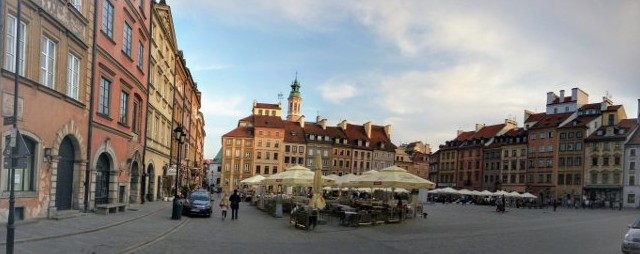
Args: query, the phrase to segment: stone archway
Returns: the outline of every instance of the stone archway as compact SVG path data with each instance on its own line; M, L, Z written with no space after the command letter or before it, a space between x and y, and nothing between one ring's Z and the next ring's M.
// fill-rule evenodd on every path
M111 190L110 191L111 177L112 177L111 173L112 161L108 153L103 153L99 156L96 167L95 190L95 205L108 204L110 199L109 195Z
M130 183L130 197L129 199L130 203L137 203L142 200L140 197L139 191L142 190L144 193L144 182L141 184L143 185L141 188L140 179L141 181L140 173L140 169L139 169L137 161L133 161L131 168ZM144 181L144 177L142 177L143 182Z
M86 172L87 162L87 157L86 148L83 147L84 139L81 131L74 120L72 120L57 129L51 148L51 154L50 161L51 171L50 186L49 218L57 217L57 210L84 209L85 185L84 181ZM60 191L64 193L57 193Z
M60 144L58 151L58 161L56 179L55 206L57 210L68 210L72 209L73 199L73 185L75 172L74 167L76 152L70 137L65 137Z

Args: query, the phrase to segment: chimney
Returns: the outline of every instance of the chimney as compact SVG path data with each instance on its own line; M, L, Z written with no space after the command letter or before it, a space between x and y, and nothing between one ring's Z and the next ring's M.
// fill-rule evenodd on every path
M517 127L517 122L515 120L509 119L505 119L505 125L508 127L505 129L511 129Z
M305 122L305 116L303 115L299 117L298 121L300 125L301 128L304 128Z
M578 88L572 88L572 94L571 101L577 101L578 99Z
M529 110L524 110L524 122L526 122L529 117L534 114L534 112Z
M369 122L366 122L363 126L365 130L366 134L368 138L371 138L371 121L367 121Z
M320 115L317 115L316 118L316 123L319 123L321 120Z
M346 119L342 121L338 124L338 128L339 127L344 131L348 130L347 129L347 127L348 123Z
M386 134L387 138L389 138L389 140L391 135L392 129L392 125L386 125L384 128L384 130Z
M565 90L560 90L560 101L561 103L564 102L565 94Z
M321 126L323 130L326 130L326 122L327 120L325 119L323 119L319 121L319 123Z
M603 101L601 103L601 112L605 111L609 108L607 107L610 106L613 104L611 100L605 96L604 98L603 96Z
M549 105L553 104L554 98L556 98L556 97L555 93L551 92L548 92L547 95L547 105Z
M478 131L486 125L482 124L476 123L475 126L475 131Z

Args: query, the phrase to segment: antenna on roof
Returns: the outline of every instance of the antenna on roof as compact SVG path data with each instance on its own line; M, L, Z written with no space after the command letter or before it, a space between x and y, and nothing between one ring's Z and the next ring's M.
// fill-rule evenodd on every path
M612 95L607 89L605 92L605 97L609 99L612 99Z
M282 102L283 96L282 92L279 92L278 95L278 99L280 105Z

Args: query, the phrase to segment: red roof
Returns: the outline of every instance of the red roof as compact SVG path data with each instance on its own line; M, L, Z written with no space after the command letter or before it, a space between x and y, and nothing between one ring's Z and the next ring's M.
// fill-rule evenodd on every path
M277 104L261 103L256 103L256 108L271 109L280 109L280 106Z
M530 115L525 121L525 123L532 122L536 122L541 120L545 118L546 117L546 113L542 112L543 113L535 113Z
M498 132L504 128L506 124L497 124L499 125L495 125L487 126L483 127L473 135L472 139L477 139L490 138L496 136Z
M572 128L587 127L586 125L595 119L599 118L600 115L584 115L582 116L578 116L577 118L563 126L559 128L561 129Z
M255 115L253 115L255 128L256 127L269 128L284 128L284 124L282 119L280 117L276 116Z
M623 106L621 105L614 105L612 106L608 106L607 111L616 111Z
M591 104L586 104L581 107L580 108L581 112L582 110L595 109L600 109L601 104L599 103L589 103Z
M314 122L306 122L304 126L304 131L306 134L317 135L328 135L328 134L327 130L321 128L323 127L318 123Z
M387 136L385 130L383 126L372 125L371 128L371 144L374 148L378 150L393 151L397 148L391 141ZM381 145L384 144L384 146Z
M349 140L369 140L369 139L366 134L364 127L360 125L347 124L346 133Z
M283 121L285 130L284 142L291 143L305 143L305 137L303 128L301 127L299 122L287 121Z
M475 133L475 131L470 131L466 132L463 132L454 139L454 141L462 141L467 140L471 138L472 138Z
M531 127L531 129L550 128L559 126L559 125L574 113L570 112L565 112L567 113L562 113L546 115L546 117Z
M233 137L248 138L252 138L253 136L253 132L251 128L247 127L238 127L227 133L222 136L225 137Z

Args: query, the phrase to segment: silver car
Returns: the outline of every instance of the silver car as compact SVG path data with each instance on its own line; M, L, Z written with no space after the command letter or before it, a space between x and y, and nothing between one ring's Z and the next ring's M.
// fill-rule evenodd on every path
M629 229L624 238L621 248L624 254L640 254L640 218L638 218L633 224L629 224Z

